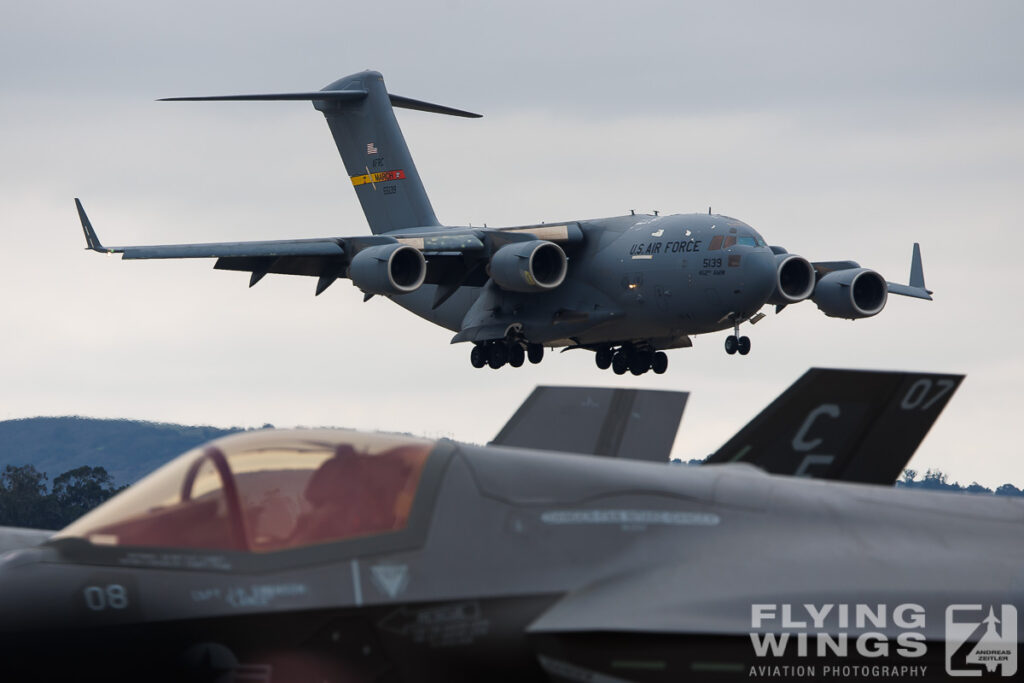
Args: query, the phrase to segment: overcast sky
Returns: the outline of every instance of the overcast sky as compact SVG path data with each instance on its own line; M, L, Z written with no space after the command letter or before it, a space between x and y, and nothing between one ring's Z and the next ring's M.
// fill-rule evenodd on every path
M692 391L674 455L685 459L709 454L810 366L957 372L968 376L911 464L920 470L936 466L965 482L1024 484L1019 425L1024 406L1024 336L1019 312L1024 174L1024 5L1018 2L423 2L7 2L0 6L0 306L0 419L69 414L232 426L319 425L390 429L482 442L491 438L535 384L588 384ZM322 117L306 103L157 103L156 97L318 89L336 78L367 68L381 70L391 92L484 113L478 121L401 111L399 119L439 219L450 224L514 225L658 210L673 213L713 210L747 221L773 243L814 260L852 259L905 283L913 241L921 241L932 304L893 296L881 316L856 322L827 319L808 302L751 327L752 355L728 357L721 348L725 333L696 337L693 349L672 351L668 374L618 377L595 369L592 353L570 352L521 369L473 370L466 345L448 345L452 332L432 326L379 297L368 302L345 280L315 299L313 279L271 275L250 291L246 274L213 271L211 261L130 262L86 252L72 199L81 196L104 243L131 244L358 235L369 231Z

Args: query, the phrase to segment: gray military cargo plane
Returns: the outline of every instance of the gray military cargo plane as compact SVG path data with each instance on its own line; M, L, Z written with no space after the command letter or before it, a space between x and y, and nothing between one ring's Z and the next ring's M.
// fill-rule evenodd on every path
M924 681L983 671L996 652L1017 653L1019 611L1024 608L1023 500L925 492L768 474L748 463L687 466L338 430L253 431L226 437L186 453L69 526L43 545L0 555L0 663L11 680L78 680L101 673L105 680L366 681L651 681L796 679L796 667L818 667L810 679L889 678L892 670ZM937 375L899 376L893 398L907 412L930 410L949 397ZM795 442L823 438L797 414L781 416ZM852 395L830 396L815 396L848 407ZM890 420L882 410L859 424ZM1008 653L999 673L1012 675ZM847 476L821 467L824 476Z
M669 360L663 350L692 346L691 336L732 329L724 344L729 354L750 352L750 337L740 335L741 323L761 320L760 308L772 303L776 310L811 299L826 316L856 319L880 314L890 293L927 299L919 247L914 244L909 285L896 284L853 261L811 262L778 246L770 247L758 232L744 222L723 215L636 215L505 228L446 227L437 220L394 114L394 107L467 117L479 115L388 93L380 73L369 70L339 79L318 92L173 98L177 100L306 100L324 114L373 236L153 246L108 247L101 244L79 200L77 206L89 250L122 254L124 259L217 258L214 268L250 272L250 287L270 272L317 277L316 295L340 278L348 278L368 297L383 295L427 320L456 332L451 342L472 342L470 360L476 368L541 362L545 346L594 350L597 367L621 373L665 372Z

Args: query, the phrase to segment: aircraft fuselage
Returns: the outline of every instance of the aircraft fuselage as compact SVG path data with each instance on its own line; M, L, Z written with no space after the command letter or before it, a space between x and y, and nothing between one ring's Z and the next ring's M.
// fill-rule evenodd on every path
M774 254L757 232L743 222L720 215L690 214L665 216L638 215L575 222L584 235L583 245L571 254L566 279L556 290L540 293L508 292L494 286L464 287L436 310L432 308L437 286L425 285L413 293L391 297L396 303L434 323L455 331L490 321L519 325L526 339L553 346L575 344L597 346L649 340L655 349L687 345L686 336L733 328L735 323L746 321L764 305L776 287L777 274ZM480 320L466 320L478 312Z

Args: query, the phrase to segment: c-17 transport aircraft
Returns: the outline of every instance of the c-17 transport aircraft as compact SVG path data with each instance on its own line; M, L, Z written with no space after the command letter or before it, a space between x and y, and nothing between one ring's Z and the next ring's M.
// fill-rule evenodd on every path
M100 242L79 200L77 206L89 250L122 254L124 259L217 258L214 268L251 272L250 287L270 272L317 277L316 295L340 278L348 278L368 297L381 294L427 320L456 332L451 342L472 342L470 360L475 367L540 363L546 346L594 350L597 367L621 373L665 372L669 360L663 350L692 346L691 336L732 329L724 344L729 354L750 352L750 337L740 335L741 323L761 320L760 308L772 303L777 309L811 299L826 316L853 319L871 317L883 311L889 293L927 299L919 247L914 244L909 285L896 284L853 261L811 262L778 246L769 246L759 233L742 221L716 214L636 215L505 228L446 227L437 220L392 109L396 107L467 117L479 115L388 93L380 72L366 71L341 78L317 92L172 98L176 100L306 100L324 114L373 236L177 245L106 247Z
M1021 632L1024 500L914 491L857 483L858 442L829 439L858 425L872 433L897 426L900 415L929 426L962 378L922 373L838 374L813 370L769 409L776 419L766 434L791 440L799 464L811 448L834 455L834 464L802 472L832 481L765 473L756 465L766 458L779 468L780 453L740 453L742 461L693 467L643 461L613 448L602 457L340 430L259 431L236 434L199 447L174 460L36 547L0 554L0 666L10 680L350 681L539 681L615 683L630 681L796 679L782 667L817 666L810 679L886 679L893 670L915 680L944 680L948 671L969 676L992 667L1013 676L1009 654L999 663L991 652L1017 653ZM626 432L665 415L645 399L623 411L624 397L574 389L566 413L582 425L581 411L606 412ZM547 418L527 409L514 422L541 424ZM757 418L740 435L760 442ZM826 389L831 378L845 388L831 396ZM822 415L812 400L839 407ZM903 439L892 454L905 459Z

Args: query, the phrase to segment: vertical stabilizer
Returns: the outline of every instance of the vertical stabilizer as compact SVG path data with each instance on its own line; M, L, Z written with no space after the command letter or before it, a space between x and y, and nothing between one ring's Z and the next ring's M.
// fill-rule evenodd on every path
M661 462L668 462L688 396L687 392L568 386L537 386L490 444Z
M160 101L311 101L316 109L324 114L372 232L378 234L401 229L439 225L394 114L393 107L478 119L479 114L387 93L381 73L374 71L365 71L339 79L319 91L164 98Z
M771 473L892 486L959 386L964 375L915 372L850 370L812 368L799 379L708 459L706 463L749 462Z
M397 121L381 73L374 71L367 71L337 80L323 89L327 91L364 90L368 95L359 101L314 100L313 104L325 117L372 232L377 234L399 229L439 225Z

